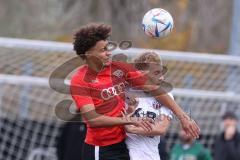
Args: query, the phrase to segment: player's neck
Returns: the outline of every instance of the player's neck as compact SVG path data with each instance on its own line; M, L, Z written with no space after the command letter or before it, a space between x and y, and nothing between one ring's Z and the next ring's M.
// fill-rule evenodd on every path
M94 71L97 72L101 71L104 67L103 63L96 63L92 61L90 60L92 59L87 59L86 62L89 68Z

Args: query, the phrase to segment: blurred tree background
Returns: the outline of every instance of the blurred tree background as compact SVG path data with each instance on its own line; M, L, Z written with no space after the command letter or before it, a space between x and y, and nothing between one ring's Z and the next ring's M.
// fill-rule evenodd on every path
M228 51L231 27L232 5L232 1L220 0L159 0L0 0L0 36L5 37L13 37L35 39L65 41L72 42L72 35L77 28L82 25L91 22L104 22L113 25L113 34L111 39L117 41L129 39L133 41L135 47L153 48L173 50L191 51L198 52L225 53ZM166 38L158 40L146 37L143 32L141 26L141 21L144 14L152 8L163 8L169 11L173 15L175 26L173 33Z

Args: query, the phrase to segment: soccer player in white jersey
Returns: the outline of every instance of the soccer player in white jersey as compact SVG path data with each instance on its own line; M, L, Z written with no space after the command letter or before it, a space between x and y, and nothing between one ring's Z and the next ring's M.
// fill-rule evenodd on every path
M127 95L126 106L126 111L128 115L130 112L132 117L146 118L150 118L154 120L153 127L152 131L148 132L144 131L142 128L131 125L125 125L125 129L127 133L126 143L129 150L130 160L160 160L160 157L158 149L158 145L160 142L160 135L164 135L169 127L170 121L172 118L172 112L167 108L163 106L153 97L143 91L138 91L135 95L133 90L130 90ZM152 52L146 52L139 57L135 60L135 64L136 68L144 72L148 71L148 76L153 78L153 80L157 82L155 84L159 83L159 84L163 82L164 78L163 76L165 71L164 67L162 67L161 59L156 53ZM173 98L172 94L168 93L172 98Z

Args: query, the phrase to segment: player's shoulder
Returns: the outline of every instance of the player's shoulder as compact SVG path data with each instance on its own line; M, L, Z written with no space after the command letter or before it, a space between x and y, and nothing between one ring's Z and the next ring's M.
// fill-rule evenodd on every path
M76 84L74 85L80 84L84 82L83 80L86 72L87 70L87 66L85 65L83 66L82 66L79 68L77 70L71 77L71 85Z
M112 63L112 67L117 67L115 68L121 69L127 72L129 71L133 71L136 70L133 64L125 62L113 61Z

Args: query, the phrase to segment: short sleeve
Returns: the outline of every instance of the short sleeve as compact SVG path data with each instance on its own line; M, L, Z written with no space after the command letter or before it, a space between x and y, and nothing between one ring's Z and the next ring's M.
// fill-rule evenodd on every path
M173 118L173 114L171 110L169 108L162 106L160 109L160 114L163 115L164 115L170 118L171 120ZM168 93L169 96L173 99L174 99L173 95L170 93Z
M118 62L118 66L122 68L125 72L125 80L129 83L131 87L139 87L143 86L146 82L147 80L147 76L143 73L135 68L134 65L135 64L124 63Z
M90 89L88 85L86 84L88 83L84 83L80 80L75 77L73 77L71 81L71 84L70 89L71 95L73 99L75 102L77 108L79 109L83 106L89 104L93 104L93 101L91 95Z
M171 110L165 107L161 107L160 111L160 115L164 115L170 118L171 120L173 117L173 115Z

